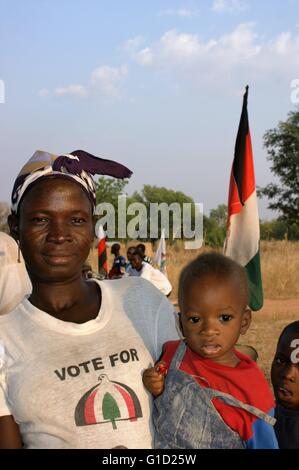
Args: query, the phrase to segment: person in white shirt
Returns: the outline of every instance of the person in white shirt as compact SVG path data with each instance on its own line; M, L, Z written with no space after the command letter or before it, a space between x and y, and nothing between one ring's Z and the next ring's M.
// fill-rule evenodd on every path
M146 279L150 282L161 291L164 295L169 296L172 290L172 287L167 277L160 271L152 266L148 263L143 261L142 255L137 251L133 254L131 262L132 269L128 271L128 275L134 276L138 276L144 279Z
M12 214L9 221L11 232L18 238L32 284L32 292L11 313L0 317L0 448L146 448L152 447L151 398L142 384L142 371L159 358L163 343L176 336L173 307L163 295L149 283L140 278L100 281L93 279L85 280L82 275L82 266L88 255L94 238L95 187L91 174L105 174L121 178L130 176L131 172L120 164L95 157L80 150L67 155L54 155L41 151L37 151L21 171L15 183L12 196Z
M18 248L17 244L13 238L4 232L0 232L0 315L6 314L15 308L32 289L31 284L22 255Z

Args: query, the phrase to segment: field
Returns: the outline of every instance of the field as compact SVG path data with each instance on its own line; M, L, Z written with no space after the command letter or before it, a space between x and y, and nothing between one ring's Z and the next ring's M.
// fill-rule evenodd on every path
M240 344L249 344L257 350L259 356L258 361L268 380L272 360L275 350L278 337L284 326L293 321L299 319L299 242L277 241L261 242L261 260L265 302L263 307L260 311L253 313L252 323L247 335L240 339ZM199 254L204 251L210 251L207 247L194 251L185 251L181 243L176 245L167 247L167 273L173 289L170 299L175 305L177 298L177 288L179 275L182 268ZM92 265L96 267L96 251L92 257ZM147 249L149 256L153 255L150 244L148 244ZM126 247L122 244L122 254L126 254ZM112 260L109 254L110 266Z

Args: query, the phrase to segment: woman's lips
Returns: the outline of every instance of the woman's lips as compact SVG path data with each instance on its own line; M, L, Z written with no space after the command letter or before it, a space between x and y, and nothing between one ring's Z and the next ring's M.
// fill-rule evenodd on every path
M63 265L68 264L70 260L74 255L70 254L61 254L56 253L54 254L44 254L44 256L46 259L48 264L53 265Z

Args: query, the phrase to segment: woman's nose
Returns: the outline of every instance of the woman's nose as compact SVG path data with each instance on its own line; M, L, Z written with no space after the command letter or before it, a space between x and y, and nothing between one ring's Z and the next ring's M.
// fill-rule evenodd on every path
M52 221L49 226L49 230L47 238L48 241L51 241L57 243L63 243L66 241L70 241L72 237L71 236L70 228L69 224L64 222L65 221Z

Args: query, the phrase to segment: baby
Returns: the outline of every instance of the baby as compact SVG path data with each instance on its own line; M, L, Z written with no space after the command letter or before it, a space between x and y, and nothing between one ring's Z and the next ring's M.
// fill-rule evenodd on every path
M240 334L245 334L251 322L251 311L247 308L248 300L248 288L245 270L238 264L229 258L217 253L202 254L187 266L181 274L179 284L180 327L184 337L184 341L171 341L164 345L162 357L155 367L145 370L143 376L144 385L156 398L154 402L153 419L155 430L155 448L277 448L277 442L273 428L274 400L269 387L262 373L253 360L234 348Z

